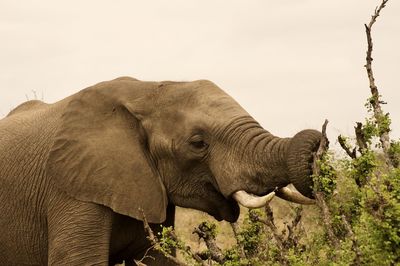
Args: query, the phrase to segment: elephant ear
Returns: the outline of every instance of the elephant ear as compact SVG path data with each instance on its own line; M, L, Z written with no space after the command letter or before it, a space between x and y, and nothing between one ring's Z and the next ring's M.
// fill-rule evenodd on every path
M59 188L78 200L91 202L107 206L118 213L142 220L144 214L150 223L159 223L166 219L167 196L159 175L150 157L147 147L146 135L137 118L117 99L114 88L100 90L94 86L78 93L67 100L49 157L47 165L47 173L55 182Z

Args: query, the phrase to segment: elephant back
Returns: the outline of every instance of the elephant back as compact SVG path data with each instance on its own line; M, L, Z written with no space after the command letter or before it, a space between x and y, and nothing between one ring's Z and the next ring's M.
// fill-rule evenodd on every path
M31 100L26 102L25 102L16 107L12 110L11 110L7 116L8 117L12 115L19 114L23 112L26 112L31 113L40 108L49 105L39 100Z

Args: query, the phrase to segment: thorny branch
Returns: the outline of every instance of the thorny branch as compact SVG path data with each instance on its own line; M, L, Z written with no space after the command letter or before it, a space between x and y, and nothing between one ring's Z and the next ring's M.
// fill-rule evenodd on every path
M373 59L372 57L373 45L372 38L371 34L372 28L377 19L380 14L381 10L385 7L388 0L383 0L379 7L376 7L375 11L370 20L369 24L364 24L366 32L368 45L367 48L366 64L365 67L366 68L369 81L369 85L371 92L372 96L370 102L373 108L374 116L376 121L380 121L383 117L387 116L383 112L380 105L385 103L380 100L380 95L376 84L372 67L372 63ZM390 147L389 127L381 132L379 137L381 142L384 153L389 164L391 164L388 156Z

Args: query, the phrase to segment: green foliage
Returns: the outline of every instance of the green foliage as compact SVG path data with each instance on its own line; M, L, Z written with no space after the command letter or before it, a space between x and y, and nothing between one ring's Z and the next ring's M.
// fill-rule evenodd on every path
M392 141L390 145L390 148L388 152L389 156L390 159L394 167L398 168L400 165L400 141Z
M261 210L249 210L241 226L241 230L237 235L237 244L224 252L225 257L226 261L224 265L234 266L245 265L262 265L259 256L260 256L259 247L263 244L265 236L264 231L264 226L259 219L263 219L265 217L265 213ZM244 255L240 254L240 250L244 251Z
M158 236L160 244L159 250L165 254L172 254L174 249L181 247L182 245L181 241L180 241L174 237L174 230L172 226L168 227L161 226L161 232L158 233Z
M354 179L358 186L363 186L367 181L371 174L378 165L377 163L376 155L374 151L367 149L369 150L362 151L364 152L360 156L356 158L351 161L352 166L350 172L347 172L349 176Z
M363 255L362 260L365 264L386 265L390 265L395 262L399 262L400 254L400 170L396 169L387 174L373 175L367 186L362 188L361 211L357 223L354 223L355 233L359 236L360 248Z
M332 217L332 225L335 236L339 241L339 248L335 248L335 251L323 244L323 240L316 233L310 244L318 244L325 254L331 254L330 261L337 263L371 265L392 265L400 262L400 171L398 167L398 160L400 152L400 145L398 141L392 141L389 152L389 156L395 167L387 164L381 151L376 149L382 145L375 145L382 134L390 132L390 119L388 114L376 117L373 111L373 101L370 100L366 105L370 114L362 128L362 135L366 144L357 158L342 160L335 165L339 172L337 195L331 198L330 189L325 189L323 178L316 179L323 184L316 187L317 191L322 191L326 196ZM321 176L325 174L321 166ZM348 222L348 227L345 226L344 222ZM328 180L331 176L328 171Z
M371 116L367 118L366 117L365 124L363 129L366 139L366 140L369 144L373 137L379 137L381 134L390 132L391 119L390 118L389 113L383 114L374 114L374 107L377 102L381 103L381 96L380 94L378 98L373 96L369 98L365 104L365 108L366 106L368 113L372 115Z
M332 165L332 159L333 155L331 153L327 153L322 156L321 160L316 161L318 166L320 170L320 171L319 175L313 175L314 189L315 191L319 191L323 192L326 197L331 197L334 192L336 188L337 183L336 178L337 180L337 174L335 169Z
M201 227L213 238L215 238L218 232L217 229L217 225L214 223L212 223L210 222L205 221L201 223L200 226Z
M261 233L263 228L263 224L259 221L251 217L263 217L264 215L261 210L249 210L248 214L245 219L243 224L242 229L238 236L239 245L243 246L243 248L247 256L251 256L257 253L259 245L262 241L261 237L263 237Z
M158 233L158 241L159 245L155 246L156 249L160 251L167 256L173 256L176 250L178 251L189 265L198 265L194 259L193 259L190 247L185 244L175 233L173 226L166 227L161 225L161 232Z

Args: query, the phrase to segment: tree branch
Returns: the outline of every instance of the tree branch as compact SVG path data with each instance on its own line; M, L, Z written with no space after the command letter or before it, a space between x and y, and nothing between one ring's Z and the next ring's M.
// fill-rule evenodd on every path
M353 150L351 150L347 143L345 138L341 135L338 136L338 141L341 147L344 149L348 156L352 158L352 159L356 159L356 148L353 148Z
M299 224L302 217L302 210L303 210L302 206L295 208L295 216L293 220L292 219L292 223L287 225L288 233L286 244L287 248L294 247L298 245L299 243L298 239L298 235L294 233L296 229Z
M343 214L342 213L341 218L343 223L348 233L348 236L351 238L352 242L352 248L356 255L353 261L354 263L354 265L361 265L361 260L362 254L359 248L358 243L356 236L353 231L350 224L349 224L345 215Z
M235 223L230 223L235 239L239 249L240 257L244 259L247 258L246 254L244 250L244 247L242 243L239 239L239 230L238 225L235 221Z
M322 192L316 192L315 195L316 200L317 204L322 211L322 216L325 227L327 231L328 237L330 241L335 247L339 247L339 242L333 231L331 214L327 205L325 201L324 196Z
M364 152L368 147L367 142L366 142L364 134L362 129L363 125L361 122L356 122L357 126L355 127L355 131L357 144L359 148L359 152L362 154L364 154Z
M339 247L339 242L333 230L331 213L326 203L324 194L320 191L315 191L316 204L322 212L322 217L325 227L327 231L328 237L331 242L335 247ZM312 167L314 176L320 176L321 170L318 163L326 152L329 146L329 141L326 134L326 129L328 122L326 119L322 127L322 135L319 147L316 153L314 153L314 158Z
M259 217L256 213L249 213L249 219L253 222L260 222L267 226L270 230L272 234L272 236L278 248L279 254L279 262L283 265L288 265L288 261L286 257L286 252L285 245L283 237L283 235L278 232L277 228L274 223L273 213L271 208L270 207L268 203L265 207L266 216L266 220Z
M199 238L203 239L206 244L208 251L209 258L223 265L226 260L224 255L223 254L221 249L217 245L215 236L210 228L206 224L205 222L204 222L194 229L193 233L197 234Z
M147 238L151 243L156 250L160 250L161 248L158 238L155 236L151 228L143 211L141 209L144 227L144 228L148 236L147 237ZM165 253L163 253L169 260L173 261L176 265L184 266L188 265L175 258L175 257Z
M329 141L326 134L326 129L328 122L328 121L326 118L322 127L322 136L320 142L320 144L316 153L314 154L313 169L317 171L317 173L314 172L314 174L320 174L320 170L318 166L317 165L317 161L321 159L323 155L324 154L325 154L329 146Z
M377 19L380 14L381 10L385 7L388 0L383 0L379 7L376 7L375 11L371 18L370 22L368 24L364 24L366 32L367 38L367 48L366 65L364 66L366 69L369 81L369 85L371 92L372 96L370 102L373 108L375 120L379 123L386 115L382 112L381 104L385 102L380 101L380 95L376 84L372 67L372 63L373 59L372 57L373 45L372 38L371 34L372 28ZM391 162L389 158L390 141L389 134L390 128L383 128L385 129L378 133L380 134L379 138L386 158L390 166Z

